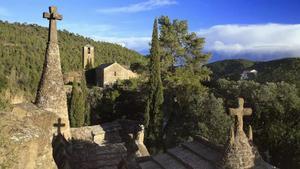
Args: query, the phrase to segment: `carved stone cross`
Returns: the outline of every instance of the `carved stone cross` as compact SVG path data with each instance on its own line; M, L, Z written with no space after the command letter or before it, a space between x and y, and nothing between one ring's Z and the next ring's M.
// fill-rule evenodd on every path
M61 118L58 118L58 123L56 123L52 126L57 127L57 133L60 134L61 134L61 127L64 127L66 125L63 123L61 123Z
M235 116L237 116L237 127L238 131L243 131L243 116L250 116L252 113L252 109L250 108L244 108L244 100L243 98L239 98L238 100L239 104L239 107L237 108L229 108L230 115Z
M49 20L49 30L48 41L51 42L57 43L57 35L56 20L62 20L62 15L58 14L57 11L57 7L53 6L50 6L49 9L49 13L45 12L43 14L43 18L45 18Z

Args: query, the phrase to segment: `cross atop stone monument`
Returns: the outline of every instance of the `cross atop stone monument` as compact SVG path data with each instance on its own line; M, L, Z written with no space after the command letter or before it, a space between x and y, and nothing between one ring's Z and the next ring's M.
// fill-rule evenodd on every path
M61 134L61 127L64 127L66 125L63 123L61 123L61 118L58 118L58 122L53 125L55 127L57 127L57 134Z
M37 93L35 102L38 107L48 111L56 114L61 120L66 126L61 130L67 138L70 136L70 131L68 114L66 93L64 88L63 77L61 67L60 55L59 50L57 29L56 20L61 20L62 16L57 13L57 8L53 6L49 6L49 13L43 12L43 18L49 19L49 26L48 39L44 62L42 75L40 81ZM60 133L60 127L59 130Z
M62 20L62 15L58 14L57 11L57 7L53 6L50 6L49 9L49 13L45 12L43 14L43 18L45 18L49 20L49 31L48 38L49 42L52 42L57 43L57 33L56 20Z
M243 116L250 116L252 113L252 109L250 108L244 108L244 100L243 98L239 98L238 101L239 103L239 107L237 108L229 108L230 115L235 116L237 116L237 130L239 131L243 131Z

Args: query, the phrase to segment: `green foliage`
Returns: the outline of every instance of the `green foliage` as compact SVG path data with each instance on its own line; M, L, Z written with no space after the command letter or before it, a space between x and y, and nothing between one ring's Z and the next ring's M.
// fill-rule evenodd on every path
M72 94L69 112L70 123L71 127L80 127L84 125L85 119L86 108L84 94L83 96L83 92L76 82L74 82L73 85Z
M261 154L273 164L281 168L299 168L300 166L299 162L300 154L300 126L299 122L300 120L299 116L300 108L300 96L298 90L295 85L292 85L285 82L261 84L253 81L228 81L223 79L218 81L218 85L215 89L215 94L227 100L227 107L237 106L233 104L235 97L241 96L245 98L246 105L253 108L253 116L245 118L246 124L250 124L253 125L254 137L254 142L258 147ZM265 152L269 153L270 157L267 156Z
M82 93L82 97L84 102L84 106L85 110L84 115L85 116L84 119L84 125L89 125L91 124L90 113L91 115L90 109L90 105L88 101L88 91L89 93L87 86L85 74L85 72L82 72L82 78L80 84L80 88Z
M168 88L165 92L165 107L164 105L165 118L167 121L165 128L165 140L164 140L166 148L173 147L178 144L188 140L190 137L198 135L205 137L211 141L219 144L223 144L227 139L228 134L228 130L233 121L224 112L223 102L221 99L217 99L213 94L209 94L205 87L198 83L198 85L189 84L179 85L173 88Z
M134 120L142 123L143 119L143 115L145 111L146 100L145 87L144 82L139 79L133 79L121 81L116 85L115 85L110 88L101 89L97 87L95 87L90 90L90 94L88 98L88 102L90 103L91 109L91 118L92 124L96 124L114 121L114 120L119 119L125 119Z
M8 87L8 82L7 78L2 75L0 75L0 94L3 96L5 96L5 92ZM3 97L0 97L0 110L5 110L7 107L9 103L8 102L7 98Z
M211 56L202 52L204 43L204 38L198 37L195 32L188 32L188 25L187 21L183 20L178 20L176 19L172 21L166 16L161 16L158 20L160 27L160 44L162 48L162 71L165 72L170 71L174 71L174 67L177 65L188 65L192 68L197 69L203 65L203 63L207 61Z
M41 74L42 70L46 46L48 33L46 28L35 25L29 25L17 23L9 24L11 23L0 21L0 74L8 77L12 69L15 69L16 74L15 86L9 86L9 88L17 88L27 93L31 98L35 95ZM136 52L120 46L120 45L102 42L98 42L88 38L63 30L58 32L58 36L62 67L63 72L76 71L82 70L82 47L87 44L92 44L95 48L95 65L99 65L102 63L109 63L115 60L124 65L129 65L132 63L140 63L141 65L145 65L147 61L145 58Z
M226 141L228 129L232 122L230 118L225 114L222 100L209 93L207 87L203 86L202 82L210 80L211 71L207 68L203 66L211 55L203 53L204 38L199 37L194 33L188 31L188 25L186 21L175 20L171 21L167 16L163 16L158 19L160 34L159 40L160 44L160 50L156 50L161 54L161 72L164 90L164 102L162 106L163 124L162 126L151 121L151 114L145 114L145 119L150 117L150 124L146 131L152 128L152 124L156 127L162 128L162 133L163 139L156 138L151 135L146 135L146 144L152 154L159 152L163 149L173 147L183 142L196 135L205 137L216 143L223 143ZM151 67L152 59L150 54L150 63L149 65L150 73L148 88L156 92L154 82L151 78L153 67ZM146 112L151 110L149 102L147 103ZM155 77L159 77L157 74Z
M150 64L149 62L150 70L150 74L148 88L149 86L149 95L147 101L146 111L144 117L145 118L144 125L146 126L147 132L147 139L155 143L151 145L156 146L158 146L161 142L162 138L162 134L163 114L161 110L161 109L163 102L163 89L161 77L160 54L160 49L158 35L158 29L157 20L155 20L153 28L152 40L150 52Z

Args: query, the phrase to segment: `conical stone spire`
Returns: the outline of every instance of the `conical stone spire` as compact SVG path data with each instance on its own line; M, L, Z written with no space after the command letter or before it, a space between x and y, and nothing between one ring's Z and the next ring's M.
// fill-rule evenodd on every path
M248 108L244 108L244 100L243 98L239 98L239 107L234 109L232 108L229 109L231 115L233 115L237 117L237 122L236 127L234 133L234 129L231 129L231 133L230 140L225 152L223 160L224 165L223 163L222 167L228 169L249 169L254 167L255 165L255 153L253 148L248 141L252 141L252 127L249 135L251 138L247 137L243 130L243 116L248 115L248 116L252 114L252 109Z
M61 69L60 55L59 50L57 35L56 20L62 20L62 15L57 13L57 8L52 5L49 9L49 13L43 12L43 18L49 19L49 29L48 40L44 63L43 70L36 97L36 105L41 108L51 112L56 113L64 124L66 125L61 131L66 137L70 137L70 131L68 114L66 93L64 89L63 77Z

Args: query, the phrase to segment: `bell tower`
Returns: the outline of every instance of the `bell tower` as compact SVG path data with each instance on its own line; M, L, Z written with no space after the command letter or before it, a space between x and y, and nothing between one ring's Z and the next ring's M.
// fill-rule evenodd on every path
M92 68L94 67L94 47L88 44L84 46L83 49L83 54L82 59L83 69Z

